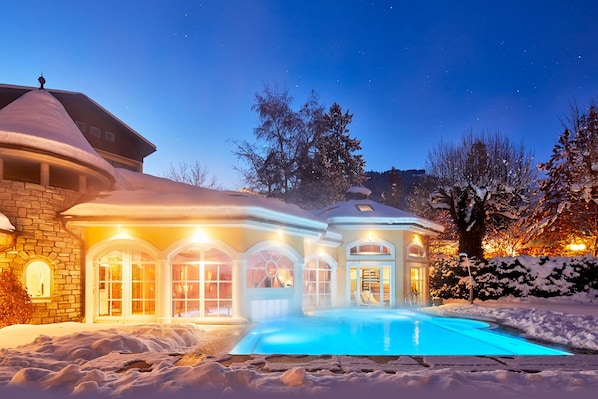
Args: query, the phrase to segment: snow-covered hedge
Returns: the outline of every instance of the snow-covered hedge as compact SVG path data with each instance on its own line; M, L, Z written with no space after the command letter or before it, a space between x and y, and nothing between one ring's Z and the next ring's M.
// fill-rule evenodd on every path
M471 261L471 270L474 281L474 298L484 300L510 296L521 297L530 296L541 297L568 296L583 292L598 292L598 259L590 256L569 258L561 257L556 258L523 256L512 258L495 258L482 261ZM444 298L469 299L468 271L464 261L461 265L457 259L435 261L431 266L430 275L431 296Z

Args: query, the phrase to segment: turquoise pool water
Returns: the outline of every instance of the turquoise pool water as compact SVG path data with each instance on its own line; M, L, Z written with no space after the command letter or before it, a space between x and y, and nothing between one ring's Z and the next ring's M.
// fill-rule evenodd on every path
M418 312L400 309L389 309L381 310L352 308L311 312L302 317L287 317L259 322L230 353L235 354L349 355L529 355L569 355L570 353L530 342L524 339L503 333L491 328L489 324L481 321L431 316Z

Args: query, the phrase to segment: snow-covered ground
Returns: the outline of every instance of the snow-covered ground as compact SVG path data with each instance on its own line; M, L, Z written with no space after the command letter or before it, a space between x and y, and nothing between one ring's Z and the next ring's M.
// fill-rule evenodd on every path
M429 358L399 357L392 360L369 359L361 357L279 358L232 358L221 351L222 346L209 346L225 331L230 338L230 328L193 325L111 325L68 323L39 326L11 325L0 330L0 398L26 397L63 398L68 396L96 398L144 398L255 397L273 396L318 397L372 397L376 396L453 398L474 397L526 397L559 398L573 394L580 398L593 397L598 393L598 355L587 355L598 350L598 302L581 296L572 298L532 299L516 299L468 303L464 301L452 301L438 307L424 308L426 312L445 315L460 315L498 320L502 324L522 330L527 337L576 348L573 356L553 356L529 359L490 359L474 357L457 357Z

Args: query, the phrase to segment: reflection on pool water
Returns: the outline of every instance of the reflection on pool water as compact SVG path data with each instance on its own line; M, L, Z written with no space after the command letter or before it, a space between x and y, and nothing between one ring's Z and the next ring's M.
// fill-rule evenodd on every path
M480 321L432 316L404 309L387 309L383 310L350 308L311 312L302 317L288 317L263 321L257 324L230 353L235 354L351 355L549 355L569 355L570 353L529 342L521 338L505 334L490 328L490 324Z

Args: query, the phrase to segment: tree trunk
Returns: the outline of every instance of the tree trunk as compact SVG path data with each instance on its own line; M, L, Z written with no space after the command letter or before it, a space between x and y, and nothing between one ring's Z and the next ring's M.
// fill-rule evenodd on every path
M471 258L483 259L484 255L483 246L482 248L484 233L479 231L480 229L475 226L468 231L464 229L459 231L459 253L465 253Z
M481 202L475 204L472 210L472 213L468 222L465 217L461 214L461 218L457 223L459 235L459 253L466 253L471 258L484 259L483 240L485 236L485 205ZM474 220L475 222L472 226L470 220Z

